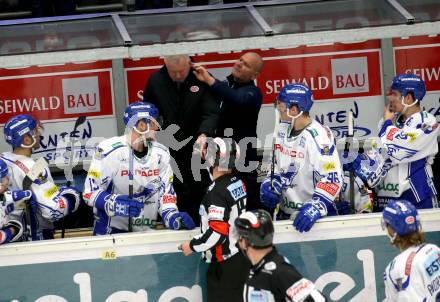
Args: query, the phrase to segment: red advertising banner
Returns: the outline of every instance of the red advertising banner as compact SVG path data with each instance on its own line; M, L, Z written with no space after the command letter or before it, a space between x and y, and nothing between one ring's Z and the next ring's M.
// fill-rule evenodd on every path
M108 117L114 115L112 86L111 61L82 64L69 64L51 67L35 67L16 69L0 69L0 124L4 124L12 116L23 113L30 114L43 121L56 121L74 119L79 115L84 115L88 117Z
M290 49L274 50L256 50L264 59L265 63L263 71L257 79L257 83L264 95L264 103L272 103L282 86L289 83L298 82L306 84L313 90L315 100L328 100L346 98L382 95L380 60L380 41L370 41L362 43L344 44L340 43L328 46L304 47L305 46ZM157 58L136 60L124 60L124 66L126 70L127 94L129 102L136 101L142 99L144 87L150 75L163 65L163 61ZM242 53L230 53L228 54L210 54L192 57L194 61L203 63L208 69L225 69L231 67Z
M406 73L410 73L418 75L425 81L426 85L427 91L440 91L440 36L433 37L423 36L421 37L412 37L408 39L393 39L396 74Z

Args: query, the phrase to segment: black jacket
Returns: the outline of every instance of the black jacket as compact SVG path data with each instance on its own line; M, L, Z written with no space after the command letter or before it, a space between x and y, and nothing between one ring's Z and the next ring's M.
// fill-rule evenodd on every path
M245 284L244 293L245 302L253 301L260 297L265 297L267 301L283 302L288 301L301 301L305 302L326 301L326 299L319 291L315 289L315 285L310 281L306 279L290 264L286 258L279 254L274 247L273 250L266 255L255 265L251 268L248 279Z
M257 135L256 131L258 116L262 102L262 95L260 89L255 85L253 81L244 84L235 82L232 75L228 75L227 81L222 81L216 80L214 84L211 87L214 94L216 96L222 101L221 111L218 129L218 135L223 136L224 130L226 128L232 128L234 132L233 135L234 140L238 142L245 137L256 137Z
M208 136L214 136L216 131L219 117L219 104L214 98L207 85L197 80L193 74L191 69L187 77L178 90L176 83L169 77L166 66L163 66L160 70L154 73L147 82L144 92L144 101L155 104L164 120L163 129L167 128L170 124L175 124L179 126L181 130L175 135L176 139L180 141L190 136L193 136L193 142L199 134L204 133Z

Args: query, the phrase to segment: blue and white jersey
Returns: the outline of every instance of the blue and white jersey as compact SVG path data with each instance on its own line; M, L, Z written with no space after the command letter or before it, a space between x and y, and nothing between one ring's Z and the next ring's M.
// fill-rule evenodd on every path
M372 194L371 190L367 188L363 181L358 177L354 177L354 207L355 213L371 213L373 210L373 201ZM350 192L349 188L350 184L350 175L348 171L344 171L344 178L343 185L340 192L340 200L346 201L350 202Z
M438 147L437 138L439 129L438 124L434 116L425 111L412 114L402 125L393 125L392 121L388 120L383 123L379 132L379 136L388 156L384 163L391 164L388 171L381 182L375 187L380 207L386 206L387 200L400 197L404 198L414 203L417 208L430 208L437 206L434 204L436 192L433 181L433 174L431 166L433 162L434 157L438 151Z
M391 261L386 268L384 274L385 291L386 297L384 302L436 302L440 301L440 251L439 247L433 244L425 244L417 246L413 246L402 252Z
M305 203L314 199L318 199L324 202L327 208L321 211L321 216L337 214L334 205L335 198L339 196L339 192L342 186L343 181L342 170L337 150L334 144L334 138L330 129L313 120L301 133L296 136L290 136L291 128L290 123L282 121L279 125L274 147L275 151L275 167L274 172L280 174L283 188L283 193L280 208L285 214L291 214L295 212Z
M119 216L109 217L104 209L100 209L95 206L95 202L101 193L129 195L129 164L132 148L127 144L125 135L108 139L100 143L96 150L85 181L83 196L86 203L94 208L95 219L94 234L101 235L128 231L128 218ZM154 229L157 223L157 213L161 215L167 227L169 215L177 211L176 196L173 186L173 173L171 167L169 150L159 142L148 142L148 153L140 159L133 155L133 198L142 201L145 205L139 217L131 218L133 231L138 231Z
M32 236L33 240L44 239L43 230L54 230L53 222L58 220L76 210L79 204L79 200L74 204L70 204L60 194L59 188L54 182L49 169L46 168L38 181L33 182L30 189L32 191L36 202L38 206L37 211L31 218L32 222L32 229L37 232ZM29 157L8 152L3 152L0 157L8 164L9 190L23 190L23 181L26 175L35 163L33 159ZM20 221L25 226L25 216L24 209L15 209L10 215L11 219Z

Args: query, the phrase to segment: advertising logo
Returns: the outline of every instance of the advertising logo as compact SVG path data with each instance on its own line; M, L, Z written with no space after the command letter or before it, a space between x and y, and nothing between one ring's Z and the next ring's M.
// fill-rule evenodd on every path
M70 78L62 79L62 86L64 106L64 114L73 114L93 112L100 112L100 98L98 80L98 76L91 76L93 77Z
M332 59L331 62L332 76L333 94L337 95L338 94L363 93L369 92L368 69L368 62L367 57L353 57L355 58Z

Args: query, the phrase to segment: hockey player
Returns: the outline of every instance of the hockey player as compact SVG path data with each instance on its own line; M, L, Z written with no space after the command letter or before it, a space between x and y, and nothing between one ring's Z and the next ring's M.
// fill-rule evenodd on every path
M263 210L242 213L235 222L235 227L239 240L239 247L251 262L252 266L244 288L243 295L244 302L263 301L269 301L280 302L284 301L305 302L323 302L327 300L315 287L313 283L302 276L290 263L288 259L279 254L273 245L274 227L269 213Z
M371 187L376 189L375 211L382 211L389 201L395 199L406 199L420 209L438 207L431 166L435 155L438 151L437 137L438 133L438 124L434 116L421 108L420 104L426 92L424 81L418 76L411 74L397 75L392 81L391 92L389 96L390 104L385 107L383 122L380 127L379 136L385 154L381 154L381 149L377 149L371 156L360 155L353 163L353 171Z
M208 302L219 301L238 302L242 301L243 286L249 270L249 263L239 251L237 243L237 238L233 236L234 232L234 221L245 209L247 198L246 189L243 182L232 174L232 170L239 155L238 145L231 139L222 139L217 137L208 143L206 159L209 164L211 170L213 181L203 199L200 207L201 223L201 234L196 236L190 241L185 242L180 246L186 257L194 252L202 252L204 260L209 264L207 275L207 284Z
M388 203L383 212L382 226L390 240L392 245L400 249L401 253L393 259L386 268L384 273L385 291L386 297L385 302L411 302L415 301L434 302L440 301L440 248L433 244L428 244L424 243L424 238L417 210L413 204L407 201L401 200L393 200Z
M38 180L34 181L30 188L33 194L32 210L29 216L31 221L26 221L31 227L32 234L25 239L40 240L53 239L54 235L54 229L53 222L73 212L78 208L79 202L79 192L73 187L59 187L54 184L52 177L48 168L46 168ZM8 166L10 179L9 190L22 190L25 176L36 162L31 157L33 150L39 148L40 136L42 129L41 124L30 115L22 114L12 118L5 124L4 131L6 142L12 146L13 152L4 152L1 156ZM23 209L17 209L9 214L13 219L21 222L25 222L25 214Z
M8 185L9 185L8 168L5 162L0 159L0 245L6 243L18 241L22 239L23 230L23 226L21 222L17 220L10 219L9 214L16 208L23 207L25 202L27 202L32 197L32 192L28 190L24 191L7 191Z
M173 174L170 164L170 155L167 148L154 140L154 132L158 129L156 121L159 114L158 110L152 103L137 102L129 105L125 110L124 119L127 132L123 136L110 138L100 143L96 150L85 181L83 197L87 204L94 208L95 219L94 234L99 235L129 232L130 218L133 231L156 229L158 210L166 227L175 230L184 228L191 229L195 227L193 220L186 212L179 212L176 203L176 195L173 188ZM129 187L130 173L133 177L133 197L128 196Z
M273 148L275 157L273 170L262 183L260 191L262 201L265 206L271 209L281 202L277 219L289 219L292 214L296 214L293 225L299 232L306 232L310 230L318 218L329 215L336 215L334 200L338 196L342 183L342 173L338 153L335 147L333 135L329 128L312 119L308 114L313 104L312 93L308 87L302 84L290 84L283 87L277 98L276 105L280 115L280 121Z

